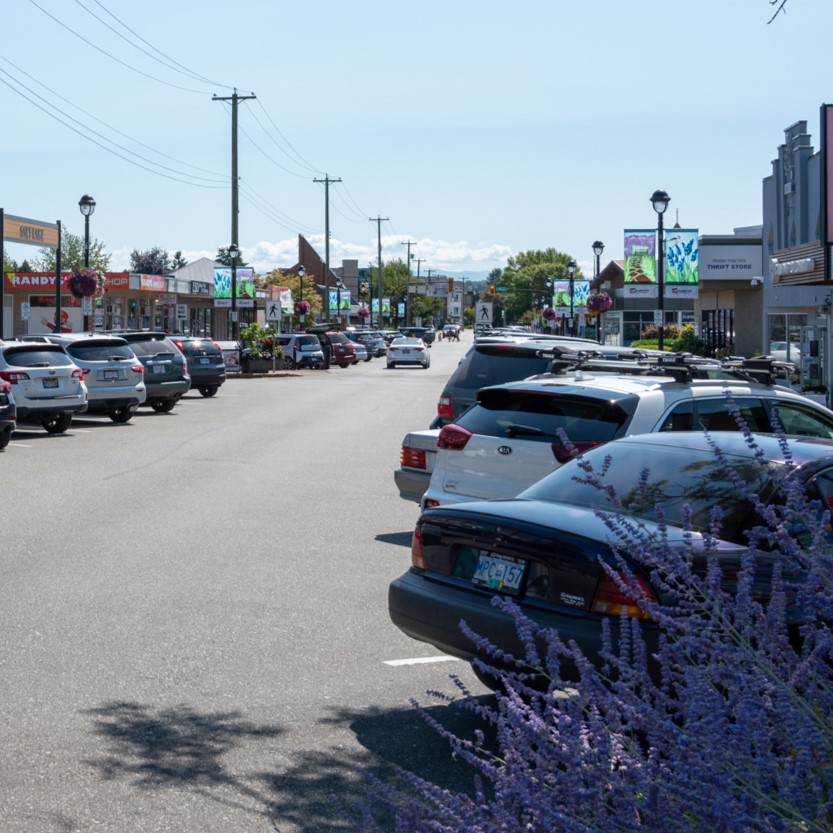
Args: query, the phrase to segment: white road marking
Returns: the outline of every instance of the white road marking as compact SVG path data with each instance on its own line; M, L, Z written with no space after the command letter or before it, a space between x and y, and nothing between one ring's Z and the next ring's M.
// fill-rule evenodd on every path
M421 657L383 661L386 664L392 666L399 666L421 664L426 664L444 662L454 662L461 661L458 658L446 655L429 657Z

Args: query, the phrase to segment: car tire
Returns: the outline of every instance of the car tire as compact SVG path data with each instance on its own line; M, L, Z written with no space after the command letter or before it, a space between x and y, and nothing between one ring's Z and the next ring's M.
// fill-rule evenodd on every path
M394 369L396 365L396 363L394 362L388 362L387 365L387 369Z
M176 403L176 399L170 398L171 399L154 400L150 403L153 410L157 413L169 413L174 407Z
M71 414L62 413L45 417L40 421L43 427L49 434L63 434L69 427L73 418Z
M283 370L293 370L297 369L297 363L293 358L288 356L284 356L283 361Z
M367 362L371 361L372 357L370 356L363 361Z
M218 386L205 386L198 388L200 394L204 397L212 397L216 394L218 390Z
M6 448L11 440L12 434L12 430L7 430L0 433L0 450Z
M136 406L121 406L107 413L109 417L115 424L122 424L127 422L132 418L136 411Z
M349 365L348 363L339 363L338 366L342 368L346 368L350 366Z

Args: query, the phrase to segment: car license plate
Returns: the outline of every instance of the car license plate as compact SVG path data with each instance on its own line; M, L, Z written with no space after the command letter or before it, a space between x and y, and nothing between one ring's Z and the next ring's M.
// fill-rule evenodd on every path
M411 352L411 349L409 348L403 348L402 351L403 353L407 353L406 354Z
M103 380L115 380L119 379L119 370L103 370Z
M206 365L210 364L211 361L209 357L199 357L199 362L197 362L201 365Z
M152 373L157 374L164 374L168 372L168 365L164 364L151 365Z
M42 380L44 388L59 388L59 380L56 378L45 378Z
M514 595L518 595L524 572L526 562L492 553L481 551L472 580L474 584Z

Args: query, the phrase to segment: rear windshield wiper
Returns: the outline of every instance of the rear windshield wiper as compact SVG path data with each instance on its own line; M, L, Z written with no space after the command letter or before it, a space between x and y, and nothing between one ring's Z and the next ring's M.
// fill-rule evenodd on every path
M531 436L545 436L547 432L534 426L511 424L507 427L505 432L507 436L512 437L520 435Z

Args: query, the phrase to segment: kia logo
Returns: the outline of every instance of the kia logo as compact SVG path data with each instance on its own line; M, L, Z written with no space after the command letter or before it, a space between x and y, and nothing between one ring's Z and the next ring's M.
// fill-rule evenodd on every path
M508 455L512 453L512 448L508 446L503 445L498 447L498 452L503 455Z

